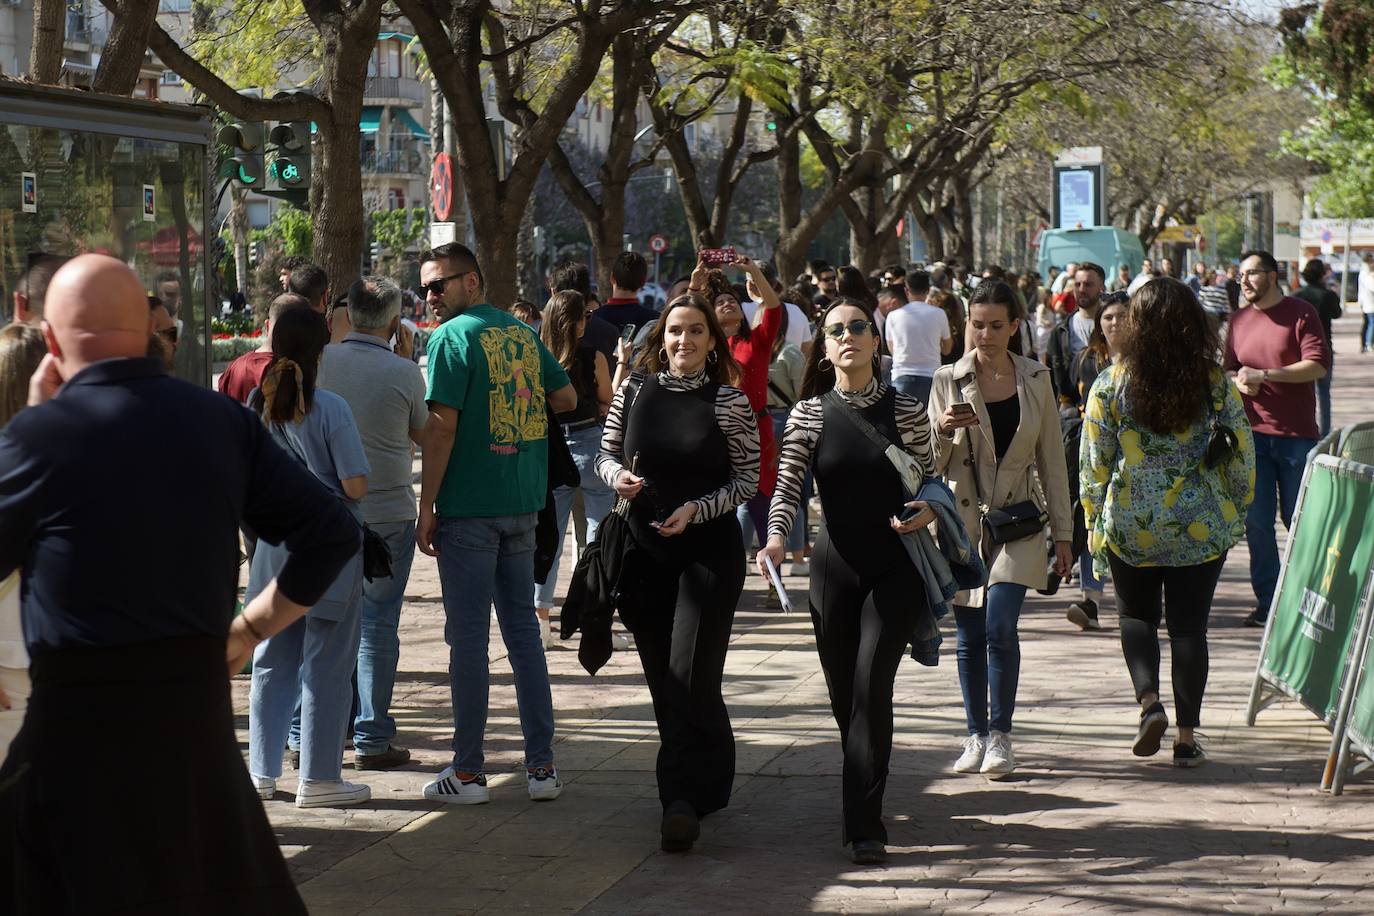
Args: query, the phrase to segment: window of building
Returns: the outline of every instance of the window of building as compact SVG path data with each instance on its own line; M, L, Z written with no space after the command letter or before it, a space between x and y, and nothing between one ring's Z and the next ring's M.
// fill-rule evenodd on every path
M161 77L161 84L165 86L172 86L179 85L181 81L180 77L175 71L169 70L163 70Z
M405 205L405 196L404 189L393 187L388 190L388 210L404 209Z
M595 114L595 120L598 124L602 121L603 107L601 102L596 103L594 108Z
M190 12L191 8L191 0L161 0L159 8L160 12L169 13L179 13Z
M270 223L270 206L267 200L247 201L247 209L250 227L254 229L263 229Z
M393 78L397 78L401 76L401 48L399 43L394 41L390 41L386 43L387 53L387 60L386 75Z

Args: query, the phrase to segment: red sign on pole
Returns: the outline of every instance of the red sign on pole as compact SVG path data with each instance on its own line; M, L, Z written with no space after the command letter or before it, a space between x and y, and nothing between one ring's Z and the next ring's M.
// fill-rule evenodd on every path
M440 153L435 156L431 175L432 207L435 217L441 221L448 221L452 209L453 181L452 159L448 153Z
M663 235L655 234L649 240L649 247L652 252L659 254L666 252L668 248L668 240Z

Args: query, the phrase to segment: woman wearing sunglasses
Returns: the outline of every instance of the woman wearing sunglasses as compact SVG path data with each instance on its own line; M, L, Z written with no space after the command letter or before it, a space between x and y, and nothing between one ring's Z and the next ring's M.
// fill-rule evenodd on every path
M1007 350L1021 329L1021 309L1014 291L1005 283L988 278L976 288L969 304L969 335L974 348L957 362L936 370L928 412L936 429L937 470L951 486L967 531L981 537L981 551L989 571L989 586L956 594L957 658L969 734L953 771L962 773L979 772L992 779L1005 778L1016 766L1010 738L1020 664L1018 620L1026 589L1046 586L1042 519L1047 511L1054 541L1056 574L1067 577L1072 560L1073 521L1057 402L1046 365ZM1023 520L1019 526L1006 525L1000 533L982 522L989 509Z
M801 399L794 407L785 426L777 486L768 515L768 541L758 560L762 571L765 557L778 566L799 505L803 478L810 467L821 494L823 519L810 560L809 604L820 658L843 748L843 840L857 864L879 864L886 860L886 834L881 815L893 730L892 692L896 671L924 605L926 589L899 536L935 519L922 502L906 502L902 480L887 454L863 431L862 422L913 457L925 476L934 472L933 439L923 405L879 381L879 346L872 310L857 299L839 298L824 311L808 361Z
M699 819L728 805L733 782L735 757L733 734L721 687L726 651L745 572L741 531L733 512L755 493L761 464L754 408L735 384L738 369L711 303L691 293L670 301L648 339L633 384L622 385L613 400L596 462L597 475L631 505L627 519L632 545L625 562L634 572L621 577L620 618L634 635L662 739L656 769L662 807L661 840L664 851L688 851L700 833Z

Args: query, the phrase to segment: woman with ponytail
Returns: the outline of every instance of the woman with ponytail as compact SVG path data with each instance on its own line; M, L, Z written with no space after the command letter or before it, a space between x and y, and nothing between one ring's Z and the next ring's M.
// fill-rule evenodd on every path
M350 716L351 682L359 644L362 555L360 550L317 604L302 619L258 645L253 660L249 732L249 768L260 798L271 799L282 771L282 759L298 700L301 714L300 781L296 797L296 807L335 807L366 802L370 797L369 787L341 781L342 747ZM281 314L271 329L272 360L247 404L267 426L275 442L302 463L361 519L358 502L365 494L370 470L350 408L341 397L315 387L320 358L330 336L323 317L312 310L294 309ZM289 566L285 547L260 541L253 559L245 604Z

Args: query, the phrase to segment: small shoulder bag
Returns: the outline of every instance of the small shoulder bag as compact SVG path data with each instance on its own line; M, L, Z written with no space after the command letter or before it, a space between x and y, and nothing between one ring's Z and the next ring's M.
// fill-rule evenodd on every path
M1231 461L1239 447L1239 439L1235 432L1221 420L1221 411L1222 405L1215 397L1209 374L1206 385L1208 410L1210 421L1210 435L1201 465L1204 470L1215 469Z
M1002 545L1021 540L1040 534L1048 520L1048 515L1032 500L1025 500L1002 507L992 508L982 491L977 459L977 450L970 428L967 440L984 535L988 542L995 545Z

